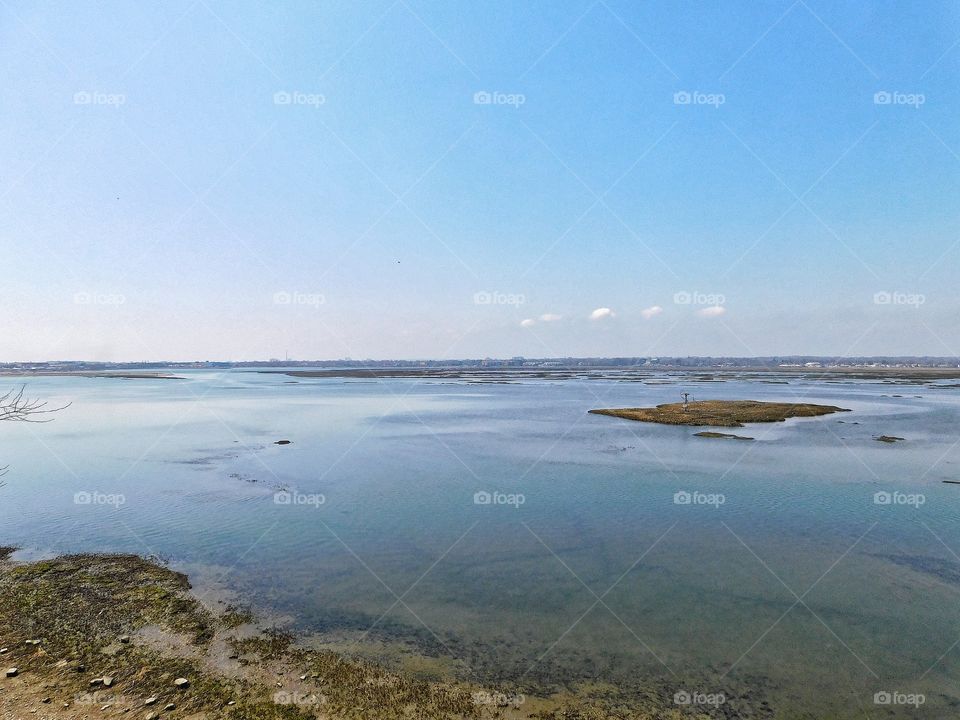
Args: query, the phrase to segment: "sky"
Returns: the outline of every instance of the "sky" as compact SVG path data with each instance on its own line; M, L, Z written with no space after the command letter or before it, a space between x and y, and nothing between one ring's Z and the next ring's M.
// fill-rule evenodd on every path
M736 355L959 355L960 351L960 2L913 3L858 0L679 1L573 0L385 0L275 3L172 0L163 3L2 1L0 5L0 327L0 362L83 359L103 361L418 358Z

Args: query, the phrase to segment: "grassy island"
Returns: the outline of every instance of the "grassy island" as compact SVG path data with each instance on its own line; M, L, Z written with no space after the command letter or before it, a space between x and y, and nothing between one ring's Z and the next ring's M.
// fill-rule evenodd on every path
M663 404L647 408L593 409L590 413L610 416L637 421L676 425L734 427L742 427L745 423L780 422L792 417L813 417L850 410L834 406L805 403L786 403L745 400L709 400Z

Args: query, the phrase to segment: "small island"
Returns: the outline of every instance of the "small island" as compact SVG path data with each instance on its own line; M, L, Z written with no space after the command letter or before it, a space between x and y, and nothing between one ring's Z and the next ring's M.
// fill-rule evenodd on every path
M780 422L793 417L814 417L840 412L849 412L849 409L833 406L804 403L786 403L745 400L706 400L663 404L647 408L593 409L590 413L610 416L637 421L676 425L734 427L742 427L745 423Z
M734 434L711 431L702 431L693 434L696 437L723 439L750 440L754 440L754 437L743 436Z

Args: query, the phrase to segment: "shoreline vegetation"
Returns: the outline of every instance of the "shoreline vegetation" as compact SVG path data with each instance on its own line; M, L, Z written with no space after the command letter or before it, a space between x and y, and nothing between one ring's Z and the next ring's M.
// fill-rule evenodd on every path
M124 717L142 720L219 718L291 720L357 718L434 720L439 718L567 720L599 720L613 715L641 720L671 720L694 717L653 698L648 708L613 708L569 694L548 698L525 698L507 688L489 689L464 682L419 680L335 652L299 646L291 634L259 624L251 612L234 606L212 607L191 594L187 576L135 555L81 554L31 562L11 561L12 548L0 548L0 684L0 717L18 717L28 712L45 718Z
M706 400L663 404L645 408L595 409L587 411L592 414L605 415L635 421L674 425L732 427L743 427L744 423L782 422L789 418L800 417L815 417L840 412L850 412L849 409L833 406L804 403L786 403L745 400ZM703 437L723 437L723 433L697 433Z

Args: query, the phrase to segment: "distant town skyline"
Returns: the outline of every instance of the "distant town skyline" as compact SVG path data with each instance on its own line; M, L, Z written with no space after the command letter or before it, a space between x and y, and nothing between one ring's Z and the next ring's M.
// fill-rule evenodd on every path
M960 352L960 226L956 209L960 190L960 5L946 0L913 6L812 0L696 4L574 0L546 3L385 0L329 5L173 1L157 5L0 3L0 57L7 72L0 93L0 249L5 279L0 290L0 362L186 360L397 358L732 356L957 356Z

